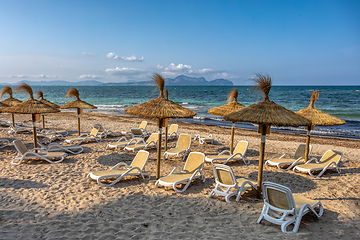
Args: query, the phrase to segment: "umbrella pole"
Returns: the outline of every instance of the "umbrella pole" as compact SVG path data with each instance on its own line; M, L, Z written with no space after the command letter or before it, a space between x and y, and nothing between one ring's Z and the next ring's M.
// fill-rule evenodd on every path
M235 122L232 122L231 135L231 140L230 149L230 153L233 154L233 148L234 134L235 126Z
M157 164L156 179L159 179L160 177L160 165L161 149L161 134L163 119L158 119L159 133L158 140L157 157Z
M15 128L15 122L14 113L12 113L12 123Z
M44 114L42 114L42 122L43 130L45 130L45 121Z
M260 154L259 165L258 177L257 188L257 197L260 198L261 198L261 194L263 177L263 167L265 151L266 133L267 125L264 124L260 126L261 138Z
M77 108L77 112L78 124L78 133L79 137L81 133L80 126L80 113L81 113L79 108Z
M36 119L35 114L32 114L32 118L33 130L34 146L34 148L37 148L37 141L36 126ZM36 150L35 150L36 152L38 151Z
M167 151L167 147L168 139L167 141L168 135L168 127L166 124L165 131L165 144L164 149L165 147L164 151Z
M305 164L309 159L310 143L311 133L312 126L308 126L306 127L307 131L306 145L305 156Z

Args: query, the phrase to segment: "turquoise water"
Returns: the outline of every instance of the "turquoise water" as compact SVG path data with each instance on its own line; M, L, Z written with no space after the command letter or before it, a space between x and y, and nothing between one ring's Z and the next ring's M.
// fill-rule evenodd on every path
M342 119L348 122L344 125L325 127L316 127L314 133L320 135L330 135L343 137L356 138L360 139L360 86L273 86L270 93L270 100L291 110L296 111L307 107L310 102L311 93L315 90L319 90L319 97L315 104L316 108ZM82 86L76 87L80 93L80 99L90 103L98 107L97 111L117 115L124 115L124 109L128 107L157 97L159 93L154 86ZM207 113L208 109L226 104L227 94L231 91L233 87L218 87L210 86L202 87L198 86L184 87L185 86L177 87L172 86L166 88L169 92L169 99L185 107L197 112L197 116L191 120L186 120L200 123L227 126L232 124L222 121L221 117L214 116ZM41 90L44 94L44 98L57 104L62 105L73 100L64 97L70 87L66 86L34 86L33 91ZM249 86L236 86L239 93L238 102L246 106L259 101L263 99L263 95L255 91ZM29 98L27 94L14 94L14 97L25 101ZM257 128L251 124L246 124L242 123L237 125L238 127ZM298 131L298 129L288 128L282 128L278 131Z

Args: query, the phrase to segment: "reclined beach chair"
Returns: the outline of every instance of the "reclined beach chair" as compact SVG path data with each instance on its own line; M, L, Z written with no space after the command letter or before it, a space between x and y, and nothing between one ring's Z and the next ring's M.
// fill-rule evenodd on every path
M49 135L54 135L59 137L59 139L61 139L67 136L68 136L69 133L66 131L58 131L50 129L44 129L38 132L46 136Z
M113 136L117 137L121 135L121 132L120 131L116 131L106 130L105 129L102 125L98 124L95 125L99 127L99 133L101 137L102 138L106 138L110 135L115 135Z
M99 126L95 125L89 135L85 133L80 135L81 136L65 139L65 143L66 142L73 145L79 145L83 142L94 141L99 142L101 141L101 137L102 136L98 135L100 128Z
M246 178L236 178L234 173L231 167L223 164L213 164L213 168L215 181L216 185L214 189L210 192L209 198L216 194L225 197L226 202L231 203L230 197L237 195L236 200L238 202L243 192L248 190L252 188L256 191L257 182L253 180Z
M0 140L0 148L4 148L5 147L9 144L9 140L7 139L3 139L5 138L1 139Z
M58 140L62 140L63 138L63 137L59 135L60 136L54 135L46 135L39 133L38 132L37 137L38 142L45 144L50 144L50 143L55 141Z
M143 150L151 148L157 148L157 144L159 135L158 133L152 133L145 143L144 139L140 139L140 140L136 142L135 140L131 142L130 142L124 147L124 151L125 150L136 152L138 150Z
M70 153L75 155L80 153L83 152L83 147L79 146L64 146L58 143L54 142L47 144L43 144L45 143L38 142L39 147L45 151L48 152L65 152Z
M18 165L19 164L25 159L37 159L39 158L46 161L50 163L57 163L62 162L67 155L66 153L62 152L47 152L40 148L35 148L30 151L28 150L21 140L14 140L13 143L18 153L18 155L12 160L12 164ZM50 158L60 158L60 160L54 161L50 160ZM39 152L34 152L37 150Z
M172 148L168 150L164 153L164 158L167 159L169 155L170 156L174 156L175 155L179 157L180 159L180 160L184 161L187 154L190 150L191 142L191 135L187 134L180 134L179 138L178 139L176 147ZM183 156L181 159L180 155L183 154Z
M320 201L313 200L309 199L298 194L293 194L289 188L282 185L270 182L263 182L262 192L264 200L264 204L261 215L257 221L259 224L263 218L264 219L275 224L280 225L282 232L287 233L295 233L298 231L301 220L303 216L309 212L313 212L317 218L322 217L323 211L323 207ZM287 227L292 224L294 225L292 230L288 232Z
M209 143L213 144L213 139L212 134L210 134L206 136L206 135L197 134L194 136L194 140L199 139L199 142L200 144Z
M33 132L33 128L28 126L22 126L16 125L14 126L13 124L9 122L10 127L9 128L8 134L10 135L14 135L20 133L31 133Z
M265 165L274 166L278 167L280 170L285 171L292 169L295 166L299 164L303 164L304 162L305 156L306 144L300 144L295 152L296 153L292 156L288 153L283 154L280 158L276 159L270 159L265 162ZM309 153L309 155L312 149L312 146L310 144L310 148Z
M168 130L168 132L167 139L169 140L174 138L178 138L178 124L171 124ZM165 138L165 134L164 133L163 138Z
M220 153L217 155L209 155L205 157L205 161L208 162L214 163L216 161L225 161L221 164L225 164L227 163L231 160L243 160L245 164L249 164L250 162L250 160L245 157L246 152L248 148L248 142L246 141L240 141L237 145L233 152L233 154L231 154L229 150L225 150Z
M139 142L139 141L143 139L144 138L140 138L136 137L131 139L125 137L121 137L115 142L108 143L106 147L108 149L117 149L118 151L122 151L126 145L131 144L135 144Z
M298 172L307 172L313 177L320 177L328 170L336 170L339 174L341 171L338 166L342 157L343 153L338 151L333 150L329 150L328 149L318 162L316 158L314 158L310 159L306 164L296 165L293 169L293 171ZM314 172L317 172L320 171L316 176ZM314 163L310 163L314 161L316 162Z
M178 169L181 169L181 167L177 166L171 171L169 175L161 178L156 181L155 186L159 187L162 186L168 186L173 187L174 190L181 193L185 191L193 180L200 178L205 183L205 177L202 172L204 165L204 154L199 152L191 152L188 157L185 163L184 169L179 172L174 172ZM180 184L185 184L182 189L181 189L176 186Z
M145 138L148 134L146 130L147 124L149 122L145 121L142 121L139 127L140 128L131 128L131 130L130 131L122 132L124 135L132 138L137 137Z
M142 150L140 150L136 155L131 164L129 165L123 162L118 163L109 170L98 171L90 173L86 176L97 181L100 185L108 187L113 185L120 181L123 177L128 176L141 176L144 180L146 175L150 181L150 176L145 170L145 165L147 161L149 156L149 152ZM102 180L108 180L110 179L115 179L110 183L103 183ZM126 168L115 169L118 167L124 167Z

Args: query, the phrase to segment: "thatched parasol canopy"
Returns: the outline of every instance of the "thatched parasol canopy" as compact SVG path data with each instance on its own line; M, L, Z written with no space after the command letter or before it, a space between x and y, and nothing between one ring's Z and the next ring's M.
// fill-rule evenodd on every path
M214 115L223 116L230 113L235 112L245 107L245 106L237 102L238 94L238 92L236 88L234 88L228 96L228 101L229 103L222 106L216 107L213 108L208 110L208 113ZM235 129L235 121L233 121L232 123L231 136L230 151L232 154L233 150L234 131Z
M164 87L165 81L163 77L158 74L154 74L153 79L157 84L159 88L160 93L158 98L152 99L148 101L125 109L125 113L130 115L134 115L139 117L150 118L157 118L159 127L159 134L157 154L157 180L160 176L160 166L161 144L161 132L164 119L171 118L191 118L196 115L196 112L189 110L170 100L164 99Z
M0 102L0 113L2 109L9 107L9 106Z
M46 104L54 108L59 109L60 107L60 106L54 103L43 98L43 92L41 91L37 91L36 94L37 98L41 98L38 101L42 103ZM42 115L42 121L43 129L45 129L45 118L43 113Z
M32 89L28 84L24 83L16 88L15 90L18 91L26 92L30 95L30 99L19 104L14 106L3 109L3 112L15 113L20 114L32 114L33 127L34 141L34 147L37 148L36 131L36 124L35 126L36 118L35 114L48 113L53 113L61 111L46 104L40 102L34 99Z
M12 97L13 92L10 86L4 86L2 90L0 96L1 94L1 100L5 94L9 94L9 98L8 98L4 100L0 102L9 106L14 106L22 102L21 100L16 99ZM12 113L12 123L15 127L15 122L14 113Z
M88 103L84 101L80 100L79 95L79 93L77 89L75 88L70 88L66 96L67 97L76 97L76 100L75 100L64 105L59 108L62 109L69 109L73 108L82 109L96 109L97 107Z
M68 109L75 108L77 109L78 125L78 135L82 134L81 133L80 122L80 118L81 110L79 109L96 109L97 107L90 104L81 100L80 101L78 89L74 88L71 88L65 97L76 97L76 100L75 100L60 107L60 109Z
M309 153L311 130L313 129L314 125L325 126L337 125L341 125L346 123L345 121L324 112L315 108L314 104L316 100L319 96L319 93L316 89L312 94L310 103L308 107L297 112L295 113L306 118L312 121L312 126L307 128L308 131L306 143L306 147L305 162L309 161L308 160L308 153Z
M260 157L259 161L258 184L258 198L261 194L261 188L263 171L263 167L265 148L265 143L267 130L271 125L280 126L292 126L296 127L301 126L311 126L311 121L294 113L294 112L283 107L269 100L269 93L272 85L271 78L269 75L256 74L256 78L254 80L257 84L255 87L260 90L264 93L264 100L258 103L253 104L238 111L225 115L223 119L230 121L247 122L259 124L259 131L262 135L261 138Z

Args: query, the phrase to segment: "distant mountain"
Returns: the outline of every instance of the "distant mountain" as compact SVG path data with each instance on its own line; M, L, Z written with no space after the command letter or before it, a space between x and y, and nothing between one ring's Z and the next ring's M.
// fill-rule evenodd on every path
M174 78L165 78L165 85L168 86L232 86L234 85L232 81L224 79L218 79L210 81L208 81L203 77L195 78L197 77L189 77L184 75L180 75ZM140 81L142 82L129 81L125 83L106 83L102 85L111 86L147 86L154 85L154 83L151 79L150 81Z
M93 80L82 81L76 82L60 81L35 81L23 80L13 85L18 85L22 83L26 83L32 86L151 86L155 84L152 80L146 81L136 81L130 80L124 83L114 83L116 82L108 83L104 83L99 81ZM165 78L165 85L168 86L232 86L234 85L232 81L224 79L219 79L208 81L203 77L189 77L184 75L180 75L174 78ZM6 83L0 84L1 85L7 85Z

